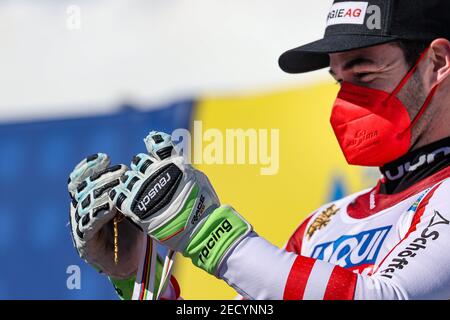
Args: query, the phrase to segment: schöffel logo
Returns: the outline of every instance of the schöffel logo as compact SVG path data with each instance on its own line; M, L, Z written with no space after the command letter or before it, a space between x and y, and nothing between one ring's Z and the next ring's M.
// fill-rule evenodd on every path
M392 226L388 226L361 232L355 235L345 235L338 238L337 240L317 245L313 251L312 258L323 260L348 269L357 270L361 272L365 269L372 266L376 261L378 255L384 241Z
M390 264L384 270L380 271L381 275L388 278L392 278L394 273L398 270L402 270L409 264L409 260L413 259L417 255L426 249L430 242L439 239L440 234L435 228L439 225L444 225L448 226L450 222L445 218L436 210L434 210L434 215L426 228L421 232L420 236L411 241L409 245L402 251L397 254L397 256L392 259Z

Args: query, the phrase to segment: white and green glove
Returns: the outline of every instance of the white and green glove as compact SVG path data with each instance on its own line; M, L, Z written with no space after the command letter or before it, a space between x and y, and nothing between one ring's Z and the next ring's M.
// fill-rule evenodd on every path
M71 232L74 245L81 258L98 270L115 279L122 280L133 278L136 274L140 257L140 251L143 244L141 231L129 221L125 219L118 225L120 237L119 250L121 257L117 265L114 260L114 243L113 220L117 213L116 209L109 198L108 194L111 189L120 184L120 178L128 168L124 165L110 166L110 159L106 154L98 153L84 159L75 167L70 175L68 183L68 189L72 200L70 206L70 220Z
M252 227L231 206L221 206L217 196L207 177L201 172L185 162L184 158L176 154L170 136L164 133L152 131L144 140L149 154L139 154L134 157L129 171L125 175L120 184L110 192L110 196L117 208L126 216L130 218L148 234L164 245L190 258L195 265L216 276L218 272L222 261L229 251L234 247L251 231Z

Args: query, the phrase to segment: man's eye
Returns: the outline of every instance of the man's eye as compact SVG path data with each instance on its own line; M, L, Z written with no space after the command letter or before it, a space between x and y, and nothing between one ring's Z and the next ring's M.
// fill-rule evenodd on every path
M355 74L355 76L358 80L362 81L367 80L365 81L370 81L371 79L370 75L371 77L373 74L374 73L366 72L362 72L364 73L359 73Z

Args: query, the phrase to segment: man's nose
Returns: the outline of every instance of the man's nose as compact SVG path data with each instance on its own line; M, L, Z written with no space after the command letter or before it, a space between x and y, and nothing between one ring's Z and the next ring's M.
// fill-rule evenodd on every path
M350 80L349 77L348 73L343 72L341 68L330 68L329 72L330 74L337 82L348 81Z

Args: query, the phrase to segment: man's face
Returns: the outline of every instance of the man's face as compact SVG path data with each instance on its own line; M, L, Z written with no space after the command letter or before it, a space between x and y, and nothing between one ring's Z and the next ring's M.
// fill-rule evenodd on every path
M397 44L390 43L367 48L339 53L330 54L330 74L340 83L344 81L363 86L385 91L390 93L395 89L408 72L411 67L406 61L403 51ZM423 82L421 69L426 66L423 63L418 69L408 80L396 96L404 103L411 120L417 115L426 98ZM426 122L422 121L412 129L413 141L417 139L423 130Z
M367 48L339 53L330 54L330 73L338 83L345 81L362 86L380 90L391 93L398 85L412 67L406 61L403 51L400 46L394 43L390 43ZM425 87L426 81L426 75L430 73L426 71L432 69L431 62L425 59L397 94L397 98L404 104L411 120L419 113L421 107L425 101L431 86ZM428 124L432 121L431 106L429 112L424 114L412 129L412 137L411 142L413 147L417 142L419 138L426 129Z
M361 49L354 50L346 52L330 54L330 73L338 83L344 81L363 86L381 90L388 92L392 92L408 71L409 67L404 57L403 51L399 46L392 44L383 44L377 46Z

